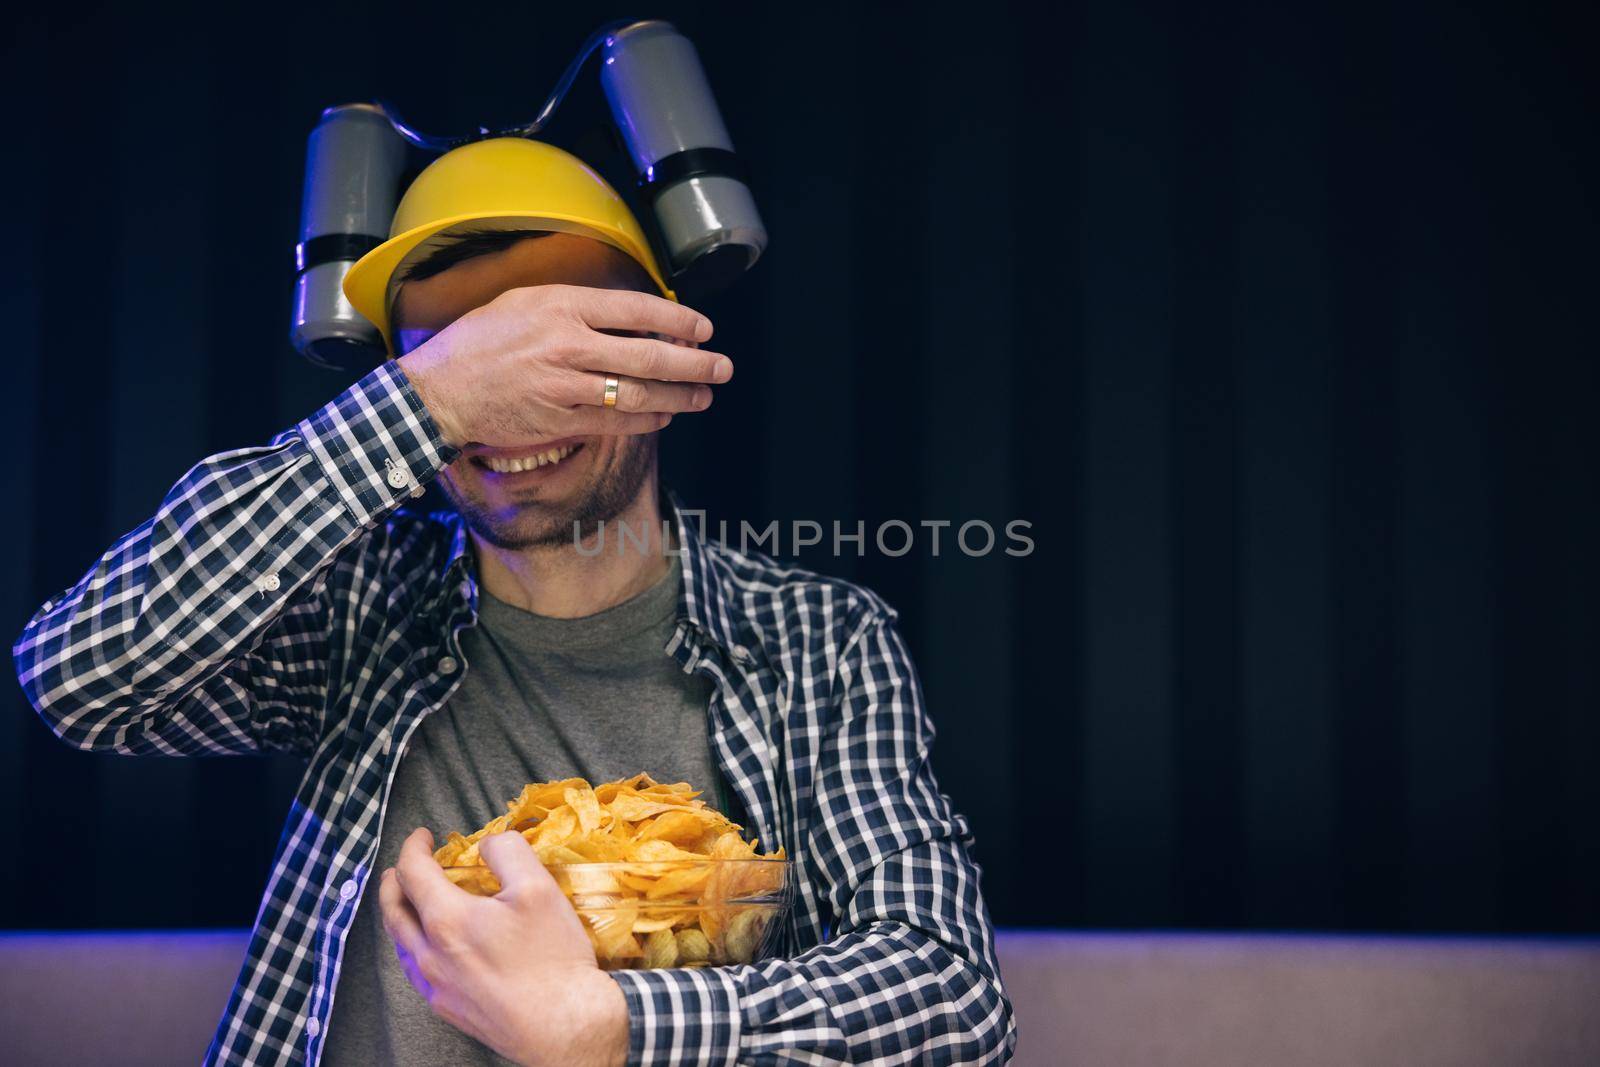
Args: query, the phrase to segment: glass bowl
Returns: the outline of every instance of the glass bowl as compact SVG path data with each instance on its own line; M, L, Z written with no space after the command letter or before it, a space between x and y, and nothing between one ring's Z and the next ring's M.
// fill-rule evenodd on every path
M607 970L671 967L696 967L750 963L771 952L793 897L791 859L705 859L637 862L554 863L546 866L583 921L601 967ZM454 884L481 896L499 892L499 881L487 866L443 868Z

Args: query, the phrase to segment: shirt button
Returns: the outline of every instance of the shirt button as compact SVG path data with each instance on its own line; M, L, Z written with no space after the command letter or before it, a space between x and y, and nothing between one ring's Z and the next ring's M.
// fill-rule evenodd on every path
M261 587L268 592L275 591L280 588L281 584L280 575L276 572L270 572L261 579Z
M47 599L43 604L41 610L47 612L53 610L54 604L53 600Z
M458 661L452 656L446 655L439 660L438 664L438 668L441 673L447 674L451 674L455 672L459 665Z
M320 1020L315 1017L310 1017L306 1023L306 1032L309 1037L314 1039L319 1036L321 1028Z
M388 471L387 480L392 487L398 489L403 488L409 484L409 477L405 471L397 466L391 466Z
M342 901L348 901L355 897L358 891L358 887L356 879L352 878L345 881L341 886L339 895Z

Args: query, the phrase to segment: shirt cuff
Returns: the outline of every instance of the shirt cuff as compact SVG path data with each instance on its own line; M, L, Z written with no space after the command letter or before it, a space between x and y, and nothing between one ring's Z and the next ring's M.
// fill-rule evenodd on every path
M421 495L423 486L460 453L444 441L426 408L402 370L392 361L386 361L297 426L298 432L319 461L342 502L361 526L413 495Z
M628 1067L644 1067L655 1064L694 1064L698 1067L735 1067L741 1034L737 992L731 977L721 968L677 968L653 970L629 970L610 972L625 994L629 1016Z

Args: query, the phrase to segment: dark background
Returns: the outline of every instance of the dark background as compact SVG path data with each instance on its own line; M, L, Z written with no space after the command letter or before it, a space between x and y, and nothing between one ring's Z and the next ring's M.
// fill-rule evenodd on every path
M991 910L1003 925L1265 927L1462 931L1600 931L1600 562L1593 33L1571 16L1530 5L1105 2L1071 5L677 5L619 13L671 17L698 45L773 236L770 252L739 287L704 305L740 372L711 410L668 431L667 476L686 498L731 521L1029 520L1037 550L1026 559L951 552L803 560L873 586L901 610L939 732L940 782L973 821ZM350 381L299 363L286 338L305 139L323 105L388 95L423 129L446 132L529 119L578 43L615 9L429 2L152 11L61 4L10 25L0 75L5 101L5 476L0 617L16 632L42 598L71 583L200 456L269 439ZM0 722L0 812L13 848L0 874L0 927L243 925L251 920L298 767L279 759L131 760L80 754L54 742L13 686ZM549 133L559 143L604 143L593 66Z

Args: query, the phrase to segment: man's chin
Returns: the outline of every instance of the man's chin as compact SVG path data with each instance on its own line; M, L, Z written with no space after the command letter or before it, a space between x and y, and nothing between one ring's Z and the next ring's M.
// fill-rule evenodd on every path
M472 508L459 509L468 526L482 539L498 548L512 550L541 547L560 547L574 543L574 524L582 519L563 511L553 513L547 509L519 509L506 512L494 513Z

